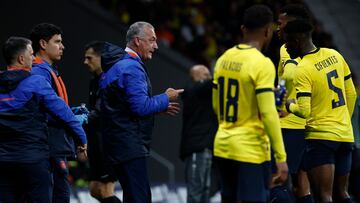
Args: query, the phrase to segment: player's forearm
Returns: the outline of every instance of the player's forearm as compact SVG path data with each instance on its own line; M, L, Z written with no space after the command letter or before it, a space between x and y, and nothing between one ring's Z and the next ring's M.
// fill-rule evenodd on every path
M288 109L289 113L292 113L299 117L303 118L307 118L310 116L311 110L311 105L310 107L311 101L311 97L306 96L302 96L297 99L297 103L292 103L290 104Z
M356 91L353 82L351 78L345 80L345 90L347 106L349 112L350 118L352 115L354 110L356 99Z
M275 103L274 96L273 92L264 92L257 94L257 96L258 104L261 116L262 119L264 124L265 130L267 133L270 139L272 148L274 152L274 155L276 162L285 162L286 160L286 154L283 142L280 126L279 118L275 107Z
M213 83L212 94L212 106L215 113L217 114L218 110L218 99L219 101L218 97L219 97L218 93L218 89L217 85Z

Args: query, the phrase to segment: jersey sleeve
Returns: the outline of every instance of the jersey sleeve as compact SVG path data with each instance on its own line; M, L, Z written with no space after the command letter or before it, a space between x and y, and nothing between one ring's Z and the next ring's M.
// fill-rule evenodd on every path
M257 96L258 105L261 117L263 121L266 133L267 133L270 139L276 162L286 162L286 155L281 132L279 119L275 105L275 99L274 94L272 90L274 85L275 77L275 68L273 64L267 57L257 68L258 72L255 80L256 98Z
M278 116L275 105L274 93L271 91L267 91L256 95L257 98L260 114L264 124L265 130L269 137L271 142L271 146L274 152L274 156L277 163L286 161L286 154L283 142L282 133L281 133L279 117Z
M339 54L344 65L344 80L345 92L346 102L350 117L351 116L352 116L355 106L356 98L356 90L351 76L351 72L349 67L344 58Z
M212 103L213 109L216 114L218 114L218 105L219 91L217 77L218 79L218 66L220 63L221 57L217 62L215 66L213 78L212 85L213 86L212 91Z
M311 78L309 78L309 74L307 74L306 70L300 66L297 70L297 74L294 75L294 87L296 91L296 93L297 103L290 104L289 109L291 113L293 113L298 116L303 118L307 118L310 114L311 108L311 99L312 85Z
M275 67L271 60L267 58L265 58L261 64L260 62L256 68L256 72L257 71L255 76L253 76L254 78L255 88L257 93L259 92L272 90L274 86L275 78Z

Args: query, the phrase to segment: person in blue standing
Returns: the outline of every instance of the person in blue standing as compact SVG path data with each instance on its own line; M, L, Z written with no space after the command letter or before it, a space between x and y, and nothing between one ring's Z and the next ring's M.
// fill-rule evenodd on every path
M101 61L104 72L100 80L101 110L101 118L103 121L103 138L105 153L108 162L113 168L123 190L123 203L136 202L142 203L151 202L151 194L147 172L146 158L149 154L152 130L154 125L154 115L163 112L170 115L176 115L180 109L178 103L174 102L183 90L179 89L168 88L164 93L158 95L152 96L150 79L144 62L151 59L153 54L158 47L156 41L156 34L153 26L146 22L136 22L129 27L126 36L126 47L125 52L121 49L106 44L104 48L108 50L101 56Z
M46 119L46 113L51 114L55 118L63 123L79 144L78 151L86 157L87 140L80 123L63 100L57 96L55 92L44 78L30 73L33 59L33 51L30 40L22 37L11 37L3 44L3 52L7 66L7 71L0 72L0 184L0 202L30 202L47 203L51 202L49 187L51 183L50 177L49 146L47 138L48 134Z
M33 46L35 57L32 69L32 74L43 76L55 91L59 97L61 97L68 106L68 98L66 88L62 79L59 74L56 62L60 61L65 48L62 41L62 31L58 26L47 23L42 23L37 25L31 30L30 37ZM75 156L74 145L73 139L66 133L66 130L63 124L54 119L49 114L48 119L49 134L48 138L50 146L50 160L52 167L53 186L52 193L52 203L61 202L70 202L70 187L68 179L68 175L69 173L67 165L67 158ZM82 124L86 117L82 117L82 115L77 115L77 117Z

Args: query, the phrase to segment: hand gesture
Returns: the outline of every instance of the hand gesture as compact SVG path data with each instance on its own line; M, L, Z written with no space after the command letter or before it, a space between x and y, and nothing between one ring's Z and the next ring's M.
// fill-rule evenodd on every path
M180 107L179 103L175 102L170 102L168 107L163 113L167 115L174 116L176 116L180 111Z
M177 89L169 88L164 92L168 95L169 99L170 102L175 101L176 101L178 97L180 94L181 93L185 90L183 89Z

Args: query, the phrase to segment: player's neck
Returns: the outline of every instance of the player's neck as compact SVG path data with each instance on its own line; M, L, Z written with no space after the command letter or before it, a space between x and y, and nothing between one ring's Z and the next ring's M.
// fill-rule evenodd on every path
M301 56L302 57L312 52L316 49L316 47L310 39L308 42L303 43L303 46Z
M47 54L40 51L37 53L36 52L36 57L39 57L43 60L47 62L51 65L55 62L54 61L50 59L50 58Z
M260 52L262 48L262 43L260 41L252 39L247 39L249 40L244 40L244 41L243 43L255 48L259 50Z

